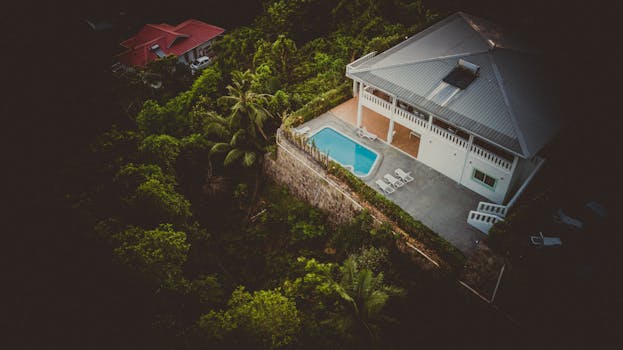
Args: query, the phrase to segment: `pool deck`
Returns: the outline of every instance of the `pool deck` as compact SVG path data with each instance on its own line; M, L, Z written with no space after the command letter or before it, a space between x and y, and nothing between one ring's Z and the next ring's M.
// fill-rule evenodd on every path
M368 176L360 178L370 187L381 192L375 181L382 178L384 174L393 174L396 167L412 173L414 180L387 196L411 215L436 232L468 256L474 252L477 240L482 240L486 236L465 222L469 211L475 209L480 201L487 199L458 184L452 180L401 151L379 139L372 141L357 136L355 126L334 113L339 113L339 106L304 124L311 128L310 134L326 126L332 127L378 153L380 158Z

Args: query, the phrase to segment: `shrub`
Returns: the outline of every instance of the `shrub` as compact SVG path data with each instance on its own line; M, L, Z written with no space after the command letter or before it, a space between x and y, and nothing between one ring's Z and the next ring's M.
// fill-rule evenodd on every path
M327 111L331 108L347 100L351 95L351 84L345 83L318 96L290 115L284 122L284 126L297 126Z
M548 203L548 194L544 192L540 192L532 197L522 199L504 220L497 223L492 227L486 240L489 247L494 251L508 256L512 256L516 253L520 251L523 245L527 244L530 235L538 232L539 227L546 227L548 221L551 220L549 214L552 209Z
M344 181L351 189L377 208L391 220L411 236L437 252L437 254L456 272L460 271L465 262L466 258L460 251L419 221L415 219L396 204L365 184L362 180L354 176L351 172L334 162L329 163L328 172Z

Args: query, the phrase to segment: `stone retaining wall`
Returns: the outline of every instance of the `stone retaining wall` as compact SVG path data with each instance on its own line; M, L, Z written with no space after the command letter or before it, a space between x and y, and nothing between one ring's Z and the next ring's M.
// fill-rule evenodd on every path
M264 166L264 173L271 177L275 182L287 186L294 195L327 212L329 222L333 224L341 224L348 223L365 207L376 220L376 225L384 222L389 223L396 234L396 245L399 250L409 255L412 261L416 263L426 270L439 268L438 262L431 263L430 257L440 262L439 258L432 251L427 251L428 257L411 247L416 247L422 250L427 250L422 244L411 237L389 220L376 208L363 201L345 184L339 181L335 181L325 170L306 153L293 145L287 140L280 137L281 141L277 143L276 154L266 155Z
M287 141L282 139L278 144L274 154L265 155L264 173L271 177L275 182L287 186L294 195L329 213L328 220L333 224L349 223L364 207L351 198L359 198L356 194L352 193L347 185L332 180L321 166L310 158L310 156ZM378 209L370 206L367 202L363 201L362 203L378 221L392 224L392 229L397 233L396 244L398 250L408 255L411 261L418 265L424 270L439 271L439 261L447 268L445 264L432 252L392 223ZM480 296L479 292L475 292L464 282L459 281L461 285L473 293ZM468 279L468 283L474 283L474 276L478 274L480 269L471 272L475 275ZM428 256L424 255L422 250L427 252Z
M287 186L294 195L329 213L329 221L334 224L347 223L362 210L362 207L343 194L345 190L333 182L329 183L326 171L299 149L288 144L286 140L282 140L282 146L276 147L276 155L267 155L264 164L264 172L277 183Z

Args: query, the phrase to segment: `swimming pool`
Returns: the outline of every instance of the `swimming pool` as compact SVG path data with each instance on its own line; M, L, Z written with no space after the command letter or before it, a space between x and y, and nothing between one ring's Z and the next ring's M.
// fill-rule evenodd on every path
M314 133L309 139L309 143L314 142L317 148L322 152L326 154L333 160L339 163L343 166L347 168L357 176L362 177L368 176L375 164L378 158L378 153L364 146L334 129L330 127L325 127Z

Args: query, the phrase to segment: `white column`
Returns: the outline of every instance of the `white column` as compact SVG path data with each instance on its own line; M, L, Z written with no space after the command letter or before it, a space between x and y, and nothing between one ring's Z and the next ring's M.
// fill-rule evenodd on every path
M396 112L397 104L397 100L396 96L392 96L392 105L390 115L390 119L392 119L393 121Z
M512 176L513 176L519 160L519 157L515 155L513 161L512 166L510 170L511 178L512 180Z
M390 112L389 119L390 119L388 132L387 137L387 141L390 145L392 143L394 134L394 121L395 113L397 106L397 100L396 96L392 96L392 106Z
M359 93L357 101L358 102L357 111L357 127L361 127L362 125L362 107L363 87L364 83L359 83Z
M460 175L458 183L461 184L462 182L463 176L465 172L465 169L467 165L467 161L469 157L471 150L474 138L472 134L470 134L468 143L467 147L467 151L465 157L462 170L461 171L461 175Z
M357 96L357 81L355 80L353 80L353 86L352 91L353 97Z
M391 144L393 140L394 128L394 120L392 119L390 119L388 132L387 137L387 143Z

